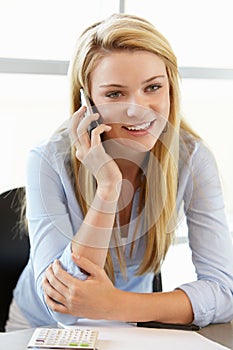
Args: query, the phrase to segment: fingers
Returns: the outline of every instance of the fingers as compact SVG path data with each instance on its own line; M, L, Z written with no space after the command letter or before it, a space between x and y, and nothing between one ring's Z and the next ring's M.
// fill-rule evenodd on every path
M59 262L57 260L56 262L49 266L46 271L45 273L45 277L43 283L43 288L46 295L47 296L51 298L55 301L61 303L65 302L64 301L64 295L65 295L67 291L67 287L66 285L62 283L61 279L57 277L57 274L59 270L64 271L60 266ZM55 269L56 273L54 271Z
M99 115L100 114L96 113L89 116L83 116L85 117L80 120L77 130L77 135L81 142L83 139L85 143L85 140L87 140L89 141L88 144L90 144L90 139L89 136L88 132L88 128L91 123L91 122L96 121L99 119Z
M100 135L105 132L107 132L111 130L111 126L104 124L99 124L99 126L92 130L91 137L91 145L93 146L98 145L101 141Z
M79 124L81 120L84 116L85 115L86 107L84 106L82 106L78 111L74 113L70 121L69 130L70 135L72 143L73 144L77 147L78 143L77 130Z
M90 138L88 132L88 128L93 121L97 121L100 117L99 113L93 113L87 116L85 115L87 108L83 105L79 110L74 113L71 119L69 127L70 134L72 142L77 148L78 145L82 145L90 146ZM91 138L92 143L95 145L99 144L100 140L100 135L104 132L110 131L111 130L111 126L101 123L96 127L96 128L92 129Z
M102 270L99 266L92 262L88 259L84 257L77 256L74 254L72 254L72 258L73 260L79 268L83 270L88 274L94 277L97 277L100 273L101 269Z
M50 297L46 294L45 295L45 301L49 308L54 311L56 312L65 313L65 314L69 313L69 312L68 308L64 305L60 303L59 303Z
M45 273L45 277L42 284L44 292L44 298L46 303L51 310L62 313L70 313L69 304L69 300L71 300L71 296L73 292L77 290L78 285L81 284L79 280L73 277L62 268L59 261L55 260L52 265L48 267Z
M58 261L57 261L51 265L47 268L43 282L44 298L46 303L50 309L56 312L65 313L69 313L69 311L66 305L66 300L65 296L68 290L68 288L63 284L57 278L54 272L54 270L62 270Z
M67 289L73 282L74 278L62 268L59 261L57 260L55 260L51 266L53 273L52 279L56 279L57 287L59 286L61 288L61 292L65 290L65 286Z
M90 139L87 130L92 121L95 121L99 119L99 115L98 113L94 113L88 116L84 116L87 108L83 105L78 111L74 113L71 119L69 130L70 130L70 134L72 142L76 147L84 146L89 147L90 145Z
M65 300L63 296L55 289L53 287L50 283L48 279L47 280L46 276L43 282L43 287L45 300L48 305L51 305L52 301L54 303L58 303L63 304Z

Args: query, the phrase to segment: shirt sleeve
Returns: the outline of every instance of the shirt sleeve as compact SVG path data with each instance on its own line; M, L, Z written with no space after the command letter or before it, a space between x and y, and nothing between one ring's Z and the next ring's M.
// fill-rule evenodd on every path
M199 146L191 157L191 171L188 179L184 197L184 206L187 220L189 243L192 253L192 258L196 271L197 277L197 281L185 284L179 287L187 294L191 302L194 314L194 324L201 326L205 326L211 323L220 323L227 322L233 319L233 249L232 240L227 223L221 184L215 160L212 154L204 144L200 142Z
M64 187L60 175L62 171L65 173L64 161L61 161L59 167L59 154L51 156L51 152L47 154L45 150L42 151L40 147L30 152L28 160L27 183L26 187L27 207L27 216L31 249L31 259L33 263L35 282L35 298L39 297L46 311L48 311L55 321L70 324L77 322L77 317L57 313L50 310L44 300L44 294L42 288L42 283L46 269L55 259L59 259L64 269L79 279L85 279L86 277L73 262L71 256L71 243L74 233L74 228L70 219ZM79 216L80 226L82 221L81 211Z

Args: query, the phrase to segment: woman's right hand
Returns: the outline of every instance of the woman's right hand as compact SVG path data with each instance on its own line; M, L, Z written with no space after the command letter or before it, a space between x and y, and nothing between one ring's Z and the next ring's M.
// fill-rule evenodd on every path
M76 148L76 156L90 171L96 179L99 190L105 190L109 189L113 190L113 186L117 186L117 191L119 194L121 185L122 175L116 163L106 152L101 140L101 134L111 130L111 126L102 123L92 130L90 138L88 131L88 127L92 121L100 119L98 112L85 117L86 107L82 106L77 112L75 112L71 119L70 132L72 142Z

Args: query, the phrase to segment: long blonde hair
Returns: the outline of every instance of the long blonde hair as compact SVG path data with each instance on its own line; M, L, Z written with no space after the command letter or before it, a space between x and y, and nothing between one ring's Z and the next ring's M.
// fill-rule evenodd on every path
M180 118L179 76L176 58L169 43L156 29L152 24L142 18L125 14L114 14L105 20L97 23L85 30L79 38L73 60L70 65L69 71L71 86L71 115L80 108L80 96L79 91L82 86L90 95L90 75L100 60L107 53L122 50L145 50L156 54L164 62L169 80L170 108L168 128L167 133L162 133L160 138L150 152L146 176L140 190L140 210L145 212L147 232L145 236L146 240L146 250L140 266L137 272L139 275L151 271L158 272L173 238L176 222L176 203L178 176L179 138L180 127L187 128ZM75 157L75 149L72 147L72 163L76 186L76 196L85 216L95 192L95 182L93 178ZM114 276L110 252L106 261L105 268L110 277ZM84 188L85 198L81 195L78 183L80 178L82 178ZM131 254L135 243L131 243ZM78 175L82 170L82 176ZM118 250L118 257L121 257ZM158 162L159 166L154 163Z

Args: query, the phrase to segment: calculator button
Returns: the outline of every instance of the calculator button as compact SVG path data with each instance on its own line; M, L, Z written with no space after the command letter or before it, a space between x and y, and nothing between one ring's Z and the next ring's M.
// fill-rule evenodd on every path
M34 332L28 344L28 348L38 347L42 349L44 348L57 349L87 349L92 350L96 348L96 344L98 333L98 331L94 330L86 329L70 328L66 329L52 328L37 328Z

